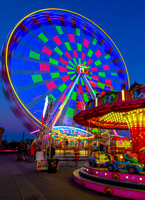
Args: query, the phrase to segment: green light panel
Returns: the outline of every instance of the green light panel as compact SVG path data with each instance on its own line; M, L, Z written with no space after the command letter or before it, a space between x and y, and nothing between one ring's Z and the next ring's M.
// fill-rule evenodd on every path
M87 54L90 58L92 56L93 52L93 51L89 49L88 54Z
M74 61L77 66L77 64L76 59L74 57L73 59Z
M111 73L112 76L117 76L117 73Z
M72 63L69 59L69 62L72 66L77 67Z
M105 77L105 73L103 72L99 72L99 76L104 77Z
M76 72L73 71L71 72L67 72L67 74L74 74Z
M88 102L89 101L88 96L85 92L83 95L85 103L86 102Z
M51 97L49 98L53 99L53 103L56 99L51 93L48 97Z
M66 42L64 43L66 47L68 50L69 52L71 50L71 46L70 46L69 42Z
M105 57L105 59L111 58L110 57L110 55L108 53Z
M65 66L69 69L70 69L74 70L75 69L69 66Z
M81 85L84 85L84 82L81 76Z
M76 101L77 97L77 92L73 91L71 99L72 99Z
M97 60L95 63L96 67L97 66L102 64L100 60Z
M92 78L93 77L89 77L87 74L86 77L91 80Z
M74 109L73 109L69 107L68 107L66 112L66 116L73 118L74 114Z
M58 61L55 60L51 58L49 59L49 63L56 65L58 65Z
M57 88L62 92L68 87L66 86L68 85L64 84L59 87Z
M63 55L63 52L57 47L53 49L61 56Z
M55 78L60 77L60 74L58 73L51 73L50 72L51 78Z
M30 50L30 52L29 57L39 60L40 58L40 54L39 54L35 52Z
M56 28L59 34L63 34L62 28L60 26L56 26Z
M38 75L31 75L33 82L35 83L43 81L41 74L36 74Z
M78 51L82 51L82 44L78 43L77 44Z
M76 35L79 36L80 36L80 29L76 28Z
M69 78L73 81L75 79L76 75L75 75L71 78Z
M103 89L105 88L105 85L99 82L98 81L98 86Z
M92 41L93 45L96 45L97 41L94 37L93 43Z
M48 42L49 39L42 33L41 32L38 36L44 43Z

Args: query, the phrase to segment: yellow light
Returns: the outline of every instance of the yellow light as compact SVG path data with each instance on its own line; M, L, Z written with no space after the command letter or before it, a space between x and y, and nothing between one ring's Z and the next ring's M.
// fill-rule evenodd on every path
M95 100L95 107L99 106L98 105L98 97L96 97Z
M125 90L123 88L121 91L122 97L122 101L125 101Z

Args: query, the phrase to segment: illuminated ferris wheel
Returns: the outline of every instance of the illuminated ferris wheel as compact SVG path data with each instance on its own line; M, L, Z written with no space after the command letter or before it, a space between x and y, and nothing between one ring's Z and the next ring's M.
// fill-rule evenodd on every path
M102 95L107 91L120 91L121 85L125 85L125 88L128 89L129 83L129 79L127 69L121 54L116 46L107 34L98 26L93 22L81 15L67 10L50 8L52 9L44 9L32 13L23 18L13 29L8 39L3 55L3 65L7 75L8 87L21 110L36 126L40 127L42 119L42 112L36 112L44 110L43 109L46 96L50 97L53 101L53 113L55 120L55 125L60 125L75 126L73 120L73 116L82 110L89 99L95 98L96 94Z

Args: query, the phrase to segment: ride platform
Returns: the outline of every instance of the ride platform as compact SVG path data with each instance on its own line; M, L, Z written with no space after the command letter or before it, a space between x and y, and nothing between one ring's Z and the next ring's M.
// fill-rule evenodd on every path
M96 191L107 194L131 199L144 200L145 198L145 173L134 174L130 174L118 171L113 172L109 172L106 168L96 168L90 167L87 163L85 166L81 168L74 171L73 174L73 179L75 182L83 187Z

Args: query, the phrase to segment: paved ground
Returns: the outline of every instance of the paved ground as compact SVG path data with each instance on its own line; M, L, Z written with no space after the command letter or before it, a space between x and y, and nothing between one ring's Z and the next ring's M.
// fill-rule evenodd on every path
M45 172L36 172L35 170L36 166L36 162L17 162L15 159L15 155L7 155L1 154L0 157L0 200L98 200L108 200L106 199L114 200L118 200L119 198L109 196L82 188L81 186L75 184L72 179L72 172L76 169L82 167L87 161L79 161L77 167L75 161L69 161L68 163L65 161L60 161L59 166L59 172L52 174Z

